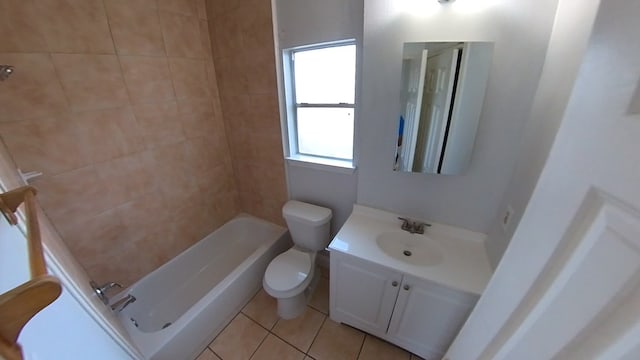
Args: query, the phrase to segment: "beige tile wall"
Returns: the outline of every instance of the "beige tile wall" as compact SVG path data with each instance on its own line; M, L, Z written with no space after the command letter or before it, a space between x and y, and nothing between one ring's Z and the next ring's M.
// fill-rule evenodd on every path
M0 83L0 134L18 165L25 171L42 171L45 175L32 183L39 189L40 202L73 253L97 282L116 281L128 285L175 255L241 211L236 180L250 174L239 183L243 207L262 217L284 197L281 186L275 186L274 195L259 196L276 182L283 181L282 162L260 152L279 141L275 132L252 134L246 138L237 133L263 126L257 117L245 121L231 112L227 115L239 126L231 128L235 143L253 143L233 158L242 163L235 178L222 114L208 30L208 22L203 0L1 0L0 5L0 63L14 65L16 69L10 80ZM247 73L259 80L242 96L262 105L241 108L273 122L277 109L262 68L268 60L259 60ZM250 184L258 175L265 183ZM264 157L261 167L251 167ZM258 206L247 202L255 196ZM266 87L256 93L257 84Z
M225 123L231 147L235 177L243 210L260 217L282 224L281 208L288 196L286 188L277 94L271 4L269 0L249 0L241 1L207 0L207 7L209 15L209 27L212 39L214 61Z

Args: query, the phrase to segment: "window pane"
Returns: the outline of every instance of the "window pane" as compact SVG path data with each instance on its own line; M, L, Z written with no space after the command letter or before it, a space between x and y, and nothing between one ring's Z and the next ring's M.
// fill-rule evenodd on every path
M295 52L294 67L296 102L301 103L344 103L353 104L355 89L355 62L356 52L355 45L346 45L333 47Z
M299 153L305 154L344 159L352 159L354 119L354 108L298 108L297 115L298 139Z

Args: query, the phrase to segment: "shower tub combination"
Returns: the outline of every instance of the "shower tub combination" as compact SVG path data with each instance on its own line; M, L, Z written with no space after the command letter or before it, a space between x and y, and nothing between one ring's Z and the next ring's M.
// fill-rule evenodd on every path
M266 267L273 258L291 246L291 239L286 228L246 215L239 215L130 287L123 295L132 294L137 300L126 307L119 316L135 344L146 358L156 360L194 359L219 333L262 285L262 280Z

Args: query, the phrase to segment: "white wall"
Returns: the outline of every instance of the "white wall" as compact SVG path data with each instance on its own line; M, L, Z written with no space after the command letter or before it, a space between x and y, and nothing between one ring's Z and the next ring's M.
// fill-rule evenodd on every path
M360 145L359 172L357 190L358 203L486 233L498 211L501 199L510 179L517 157L517 151L538 83L553 22L557 0L458 0L452 4L442 5L434 0L365 0L362 109L356 134ZM392 171L398 117L402 43L409 41L491 41L495 42L494 58L470 167L463 176L441 176L398 173Z
M63 288L61 296L54 302L35 316L24 328L19 338L25 359L35 360L58 359L77 360L84 359L107 360L132 358L92 319L69 292L67 288ZM0 217L0 294L28 280L29 276L27 251L25 238L18 228L14 226L10 226L4 217Z
M278 38L281 49L304 45L351 38L361 39L362 31L363 5L361 0L325 0L321 1L307 0L275 0L278 25Z
M276 12L276 27L277 36L276 43L278 60L281 60L280 50L297 46L318 43L354 38L357 42L358 74L362 55L362 36L363 0L326 0L322 1L306 0L274 0ZM289 192L290 198L313 203L331 208L333 212L332 229L332 234L336 233L346 220L356 199L357 174L348 174L292 165L287 162L286 167ZM358 109L359 97L359 89L356 89L356 106ZM354 145L356 152L354 161L357 165L357 141ZM356 111L356 123L358 120L358 111Z
M516 166L499 208L499 212L490 228L486 244L489 257L494 269L501 258L525 209L548 155L559 126L584 53L595 16L600 0L560 0L546 58L535 100L524 131L522 142L516 162ZM505 233L502 226L503 213L509 205L513 208L514 212Z
M586 257L611 260L607 255L601 255L610 248L585 239L592 225L586 211L600 211L588 195L598 194L609 207L622 209L628 218L610 226L610 217L602 221L602 234L594 235L592 240L625 226L622 235L612 235L610 243L617 243L630 234L637 234L635 223L640 205L638 154L640 150L640 109L634 108L634 91L640 84L640 44L638 40L638 19L640 15L640 2L635 0L597 1L561 0L559 23L571 23L574 16L592 16L593 7L599 7L585 56L580 61L580 67L551 150L527 207L501 262L474 310L447 354L451 360L474 359L547 359L638 359L639 302L629 298L638 289L637 276L623 285L626 291L618 292L615 286L603 286L602 280L611 278L626 279L623 271L617 272L618 266L601 266L595 271L587 265ZM557 356L541 356L535 343L549 344L558 342L522 336L533 328L541 329L537 320L525 323L533 318L543 319L548 313L545 308L556 306L561 303L575 304L577 310L571 314L564 313L559 322L573 326L577 330L588 324L588 328L577 333L560 326L552 332L556 338L565 339L574 335L573 341ZM499 349L514 349L519 339L526 340L530 349L528 357L491 356ZM573 274L575 269L596 275L585 284L592 286L586 291L578 285L572 288L573 300L560 294L582 277ZM631 343L635 346L635 356L621 352L605 355L593 350L622 345L618 349ZM617 304L605 302L606 296L617 294ZM577 349L587 352L581 355L564 351ZM577 11L582 5L589 8L586 12ZM601 305L592 305L593 298L597 298ZM637 263L628 267L637 272ZM599 313L597 318L583 317ZM622 324L614 319L626 319ZM627 342L621 336L626 332ZM630 329L635 326L635 335ZM638 251L629 250L630 255Z
M356 193L357 177L353 175L336 173L296 166L290 166L288 172L290 180L290 196L295 199L312 203L331 208L333 212L331 224L331 233L333 237L336 234L349 216L356 199Z

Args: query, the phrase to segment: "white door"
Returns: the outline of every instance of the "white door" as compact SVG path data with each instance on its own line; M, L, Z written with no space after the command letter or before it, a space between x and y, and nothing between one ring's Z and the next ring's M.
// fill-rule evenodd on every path
M477 296L463 293L431 282L408 275L404 275L388 330L388 338L395 343L427 360L439 360L447 349L461 328L476 302Z
M402 75L407 77L405 84L407 89L403 89L406 98L405 105L405 120L402 150L402 171L411 171L414 159L422 108L422 102L426 73L428 50L424 50L415 54L409 59L405 59L403 69L407 69L408 73Z
M485 96L485 92L487 85L493 60L493 43L485 42L466 42L463 47L460 65L458 69L458 79L456 84L455 99L450 116L449 127L447 134L444 154L440 167L440 174L463 174L470 163L475 143L475 136L477 132Z
M426 71L427 80L424 85L423 105L418 132L418 140L414 165L414 171L437 173L444 143L444 138L450 112L454 83L454 76L457 65L459 49L450 48L429 57L427 62Z
M396 299L402 276L401 274L378 265L373 264L333 251L330 257L331 272L330 293L330 315L332 320L349 324L378 336L383 336L386 332Z
M476 308L445 357L451 360L478 359L515 359L519 360L570 359L640 359L640 48L639 33L640 1L634 0L601 1L590 42L553 148L523 217L502 260Z

